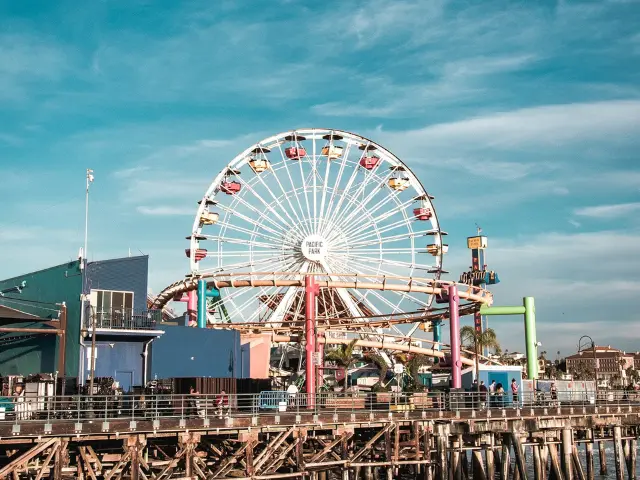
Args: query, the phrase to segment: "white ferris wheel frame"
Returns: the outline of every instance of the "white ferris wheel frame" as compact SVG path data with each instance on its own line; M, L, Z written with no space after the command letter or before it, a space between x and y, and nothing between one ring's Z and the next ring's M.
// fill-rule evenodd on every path
M412 170L390 151L370 139L343 130L314 128L288 131L274 135L250 146L235 157L213 180L202 198L194 220L190 242L190 260L191 276L197 277L207 273L230 273L234 271L269 271L264 265L271 265L269 256L262 252L254 252L254 246L283 251L282 266L293 267L292 274L312 272L319 265L324 273L331 275L335 272L348 273L329 258L316 262L285 261L285 248L294 249L306 238L318 234L326 237L328 243L345 246L342 251L358 252L359 269L353 272L364 279L392 273L381 269L382 264L413 270L427 269L434 280L439 280L442 270L442 235L432 198ZM251 179L235 178L241 185L243 192L233 195L229 207L215 200L221 193L221 186L231 173L240 171L248 165L256 149L267 149L280 158L273 171L274 190L267 189L271 198L264 198L253 188L259 185L266 186L261 174L256 172ZM412 301L421 308L428 309L433 301L433 295L422 301L409 293L404 293L396 305L375 290L363 293L355 289L353 297L344 289L337 289L338 294L352 316L362 316L362 311L355 305L354 298L365 303L369 294L396 312L404 299ZM387 181L396 171L401 171L415 193L414 198L400 203L397 192L390 192L386 200L372 207L367 206L367 199L375 196L377 189L366 193L368 183L373 179L385 189ZM294 162L285 156L283 146L291 141L292 137L304 137L306 142L312 141L312 150L303 156L312 164L313 172L309 180L302 172L302 161L298 174L303 184L295 185L292 175ZM397 254L410 254L411 263L382 260L383 243L396 241L392 231L402 226L407 227L409 234L401 234L411 241L411 248ZM357 183L357 173L361 168L349 158L349 151L355 147L363 150L360 160L372 149L380 160L380 166L388 166L388 173L378 174L380 167L369 170L364 169L365 179ZM221 265L221 257L246 256L246 252L223 251L222 244L247 244L246 240L225 236L229 230L250 236L249 258L243 262ZM407 210L418 197L431 211L431 217L427 221L431 227L414 232L412 224L416 220L407 215ZM194 252L198 249L203 238L216 241L217 249L206 256L218 258L218 266L203 272ZM416 240L425 235L430 235L434 244L440 247L437 254L428 256L433 260L429 266L417 263L418 248L415 244ZM333 137L338 137L344 148L342 156L334 160L325 160L326 166L319 164L323 156L317 146L319 141L326 141L328 135L333 146ZM203 234L202 216L206 213L211 202L216 202L216 208L220 209L219 236ZM338 184L346 170L349 179L344 191L337 193L337 187L329 189L327 185L333 163L338 169ZM272 317L276 321L287 309L297 290L291 287L285 293ZM403 218L394 223L378 228L376 224L400 212ZM254 226L253 230L230 223L233 215ZM234 210L238 205L247 208L256 219ZM396 205L390 210L379 212L386 203L395 201ZM258 205L252 204L243 197L249 191ZM368 221L374 230L359 234ZM318 188L318 179L325 169L323 186ZM376 315L382 314L371 302L367 302ZM366 259L368 253L379 253L379 258ZM286 175L282 180L276 173L276 169ZM291 189L287 190L283 185L288 179ZM283 239L289 244L284 245L275 244ZM360 200L356 197L367 193L367 197ZM288 268L273 268L279 271L288 271Z

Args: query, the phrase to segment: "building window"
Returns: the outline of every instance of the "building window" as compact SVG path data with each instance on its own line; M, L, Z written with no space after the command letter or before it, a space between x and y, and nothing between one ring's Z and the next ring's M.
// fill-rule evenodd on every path
M125 291L95 290L92 289L90 294L92 311L91 317L96 318L96 328L112 328L127 329L134 328L134 324L136 319L133 310L134 293ZM91 326L91 320L87 318L87 329Z
M94 307L97 313L117 313L121 314L126 312L130 313L133 308L133 300L134 294L133 292L101 290L95 290L96 294L96 301L94 305L92 301L92 307Z

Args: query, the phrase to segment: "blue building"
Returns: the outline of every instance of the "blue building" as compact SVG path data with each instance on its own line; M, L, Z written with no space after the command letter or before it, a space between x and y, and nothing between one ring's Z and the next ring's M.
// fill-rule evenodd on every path
M93 356L94 377L113 377L126 392L134 385L143 385L152 378L188 377L249 378L249 346L241 346L240 334L235 331L199 329L178 325L162 324L162 311L148 309L148 255L87 262L84 272L81 259L1 281L0 292L7 291L0 299L0 324L18 327L15 331L0 334L0 375L23 375L58 372L58 376L77 377L82 385L91 377ZM42 328L43 335L33 333L35 328Z
M95 377L111 376L117 379L126 391L130 386L144 384L149 343L163 333L155 327L160 318L160 312L147 310L148 256L137 256L85 263L78 260L0 281L0 292L7 291L0 299L4 314L0 313L0 322L17 327L15 331L0 334L0 375L27 375L35 373L56 373L61 376L78 377L83 384L91 373L91 341L95 332ZM61 311L67 312L63 335L41 335L32 333L34 329L60 326ZM8 308L18 310L13 319L8 318ZM85 286L85 308L82 312L83 278ZM55 362L62 355L60 349L64 349L63 362ZM18 329L30 329L30 333L23 333ZM94 317L96 329L91 328Z

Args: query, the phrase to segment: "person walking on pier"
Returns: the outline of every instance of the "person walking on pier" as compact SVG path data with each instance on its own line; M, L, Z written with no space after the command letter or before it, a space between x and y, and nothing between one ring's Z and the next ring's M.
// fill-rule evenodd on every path
M495 397L497 385L495 380L494 379L488 387L489 391L489 404L491 408L495 402Z
M513 400L513 404L514 408L519 408L519 398L518 393L519 387L515 379L516 378L513 378L511 384L511 389Z

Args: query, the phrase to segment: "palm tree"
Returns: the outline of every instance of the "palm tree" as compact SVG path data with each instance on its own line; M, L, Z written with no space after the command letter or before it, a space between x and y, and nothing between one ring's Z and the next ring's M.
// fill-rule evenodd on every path
M354 339L348 344L343 344L334 349L330 350L326 355L326 360L330 361L343 368L345 375L345 386L347 382L348 369L352 366L355 361L353 354L354 349L358 340Z
M419 374L420 368L425 365L427 365L432 361L429 357L423 354L413 354L410 358L405 365L407 372L411 377L415 389L419 391L422 387L421 380Z
M384 382L386 378L388 370L388 365L385 359L376 351L372 350L365 355L366 359L373 363L378 368L379 372L378 385L380 389L384 389Z
M495 332L493 329L489 328L481 332L477 332L475 328L471 326L463 326L460 331L460 338L462 343L469 348L473 348L475 353L475 360L476 376L479 376L479 367L480 363L479 359L480 351L485 348L494 350L500 346Z

